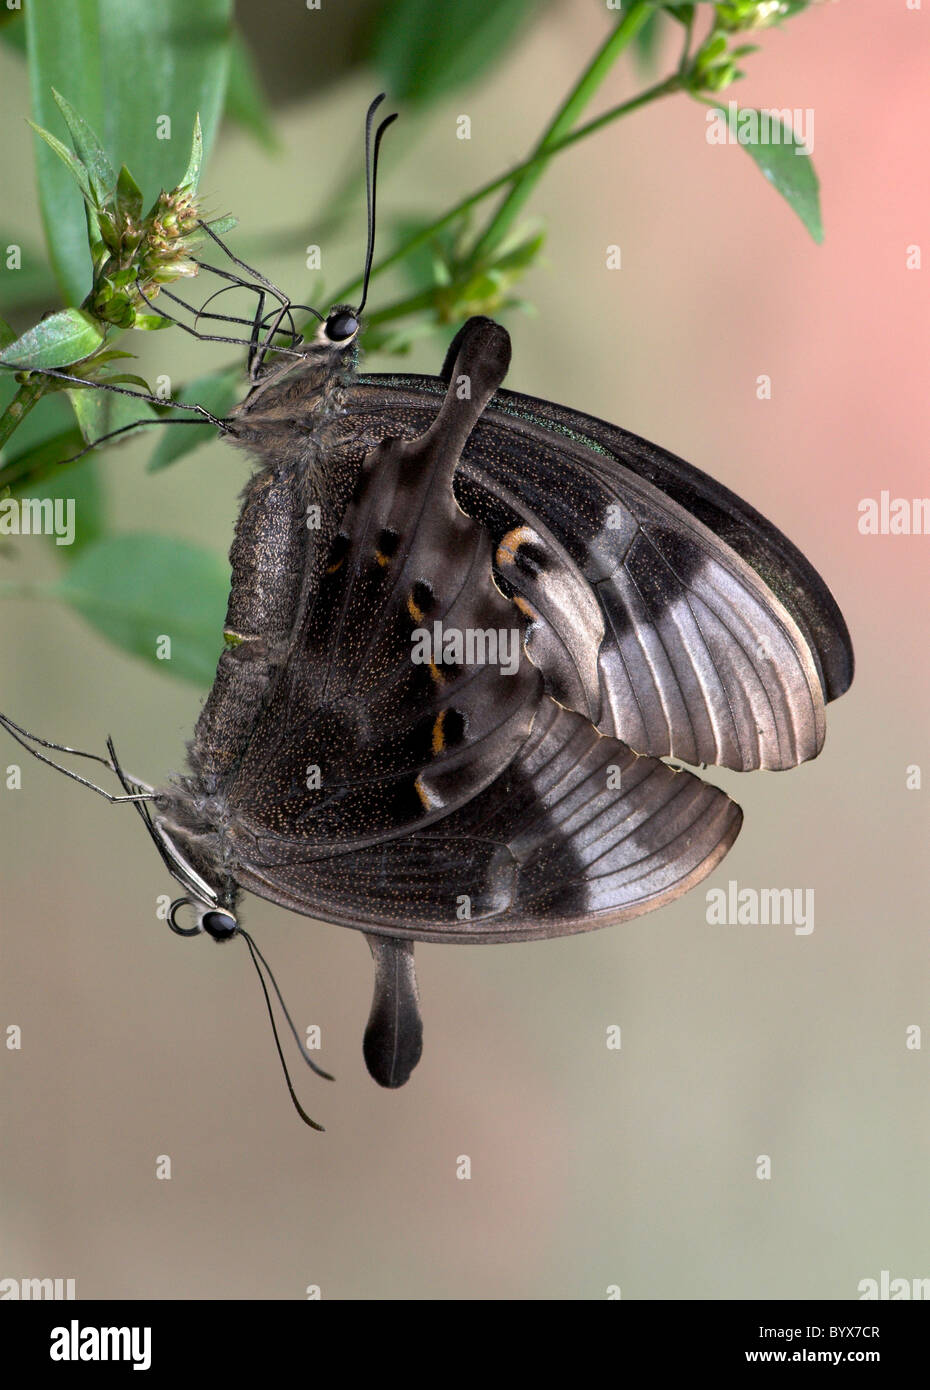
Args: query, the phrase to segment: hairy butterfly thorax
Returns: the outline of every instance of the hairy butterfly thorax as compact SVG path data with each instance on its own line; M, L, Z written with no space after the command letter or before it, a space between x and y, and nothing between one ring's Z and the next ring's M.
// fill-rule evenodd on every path
M264 958L236 916L243 891L365 935L374 960L376 986L363 1049L371 1076L387 1087L405 1084L423 1050L413 944L513 942L572 934L627 920L676 899L714 870L739 833L742 812L723 792L667 757L698 766L787 769L819 754L825 731L825 706L852 681L852 648L841 612L815 568L773 525L708 475L631 433L568 408L502 389L512 350L505 328L473 317L455 334L439 376L359 375L357 345L373 255L375 169L384 122L371 140L374 104L368 116L369 234L361 303L320 312L309 340L293 328L292 306L271 283L232 257L260 298L247 341L250 390L219 428L255 460L232 541L230 595L216 676L188 746L189 772L157 790L125 773L110 742L104 759L124 791L107 799L132 802L182 895L172 906L168 924L179 934L245 940L259 974L283 1064L268 984L284 1005ZM44 761L47 744L0 715L11 735Z

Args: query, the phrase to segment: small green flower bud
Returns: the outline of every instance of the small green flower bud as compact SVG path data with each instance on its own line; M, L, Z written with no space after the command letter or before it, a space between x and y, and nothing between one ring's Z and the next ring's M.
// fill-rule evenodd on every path
M715 6L717 26L731 32L768 27L789 11L783 0L725 0Z

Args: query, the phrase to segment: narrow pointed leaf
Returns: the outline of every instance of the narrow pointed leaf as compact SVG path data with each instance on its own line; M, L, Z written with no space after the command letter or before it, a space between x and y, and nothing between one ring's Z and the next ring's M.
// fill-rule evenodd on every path
M137 221L142 217L144 201L142 192L129 170L124 164L120 169L116 185L117 205L122 211Z
M77 158L71 150L47 130L30 120L28 123L36 134L54 151L65 165L78 185L85 199L91 204L94 200L94 194L88 173L82 162Z
M181 190L197 191L203 158L203 139L199 113L196 113L194 123L191 150L187 169L178 186Z
M71 105L61 93L53 88L53 96L64 118L70 132L75 151L87 171L97 205L102 205L113 192L117 179L116 171L101 145L95 132L85 119Z
M64 132L64 121L52 96L52 87L66 93L70 103L94 131L114 168L125 162L142 190L148 206L162 189L173 189L184 172L195 113L200 113L205 151L210 150L223 108L231 31L232 0L116 0L41 0L25 5L33 117L47 129ZM36 155L42 214L52 262L68 302L80 303L90 287L91 267L84 213L63 170L59 170L51 152L40 147Z
M823 241L824 235L819 194L819 181L810 156L804 144L789 128L779 121L770 118L770 139L763 140L740 141L768 180L793 209L818 245ZM759 120L756 128L761 132L764 128Z
M207 224L215 234L221 236L234 229L238 224L238 218L232 215L226 215L216 219L209 220Z

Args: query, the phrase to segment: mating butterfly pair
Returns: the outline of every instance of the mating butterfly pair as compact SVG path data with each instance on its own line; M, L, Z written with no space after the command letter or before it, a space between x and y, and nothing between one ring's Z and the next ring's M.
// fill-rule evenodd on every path
M183 934L244 935L235 915L242 890L367 936L375 961L375 996L365 1038L366 1064L382 1086L403 1085L421 1055L422 1032L413 962L413 942L510 942L568 934L620 922L677 898L714 869L738 835L742 812L723 792L663 758L737 769L787 769L817 755L824 740L826 703L848 689L854 671L851 644L841 613L819 574L777 529L721 484L655 445L576 411L500 389L511 358L508 333L489 319L473 318L455 336L440 377L356 373L360 310L337 306L307 343L293 336L285 359L268 369L273 332L258 350L261 304L252 341L252 390L221 427L259 460L236 525L224 652L189 748L189 773L156 791L123 772L111 747L109 759L185 896L173 905L170 924ZM182 925L180 905L193 910L193 926Z

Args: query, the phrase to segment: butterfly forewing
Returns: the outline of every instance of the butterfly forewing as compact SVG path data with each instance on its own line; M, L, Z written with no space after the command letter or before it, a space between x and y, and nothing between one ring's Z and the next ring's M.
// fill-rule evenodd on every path
M532 417L533 400L501 391L472 433L456 477L456 493L463 507L488 527L495 539L502 580L540 615L539 627L552 633L539 649L573 646L574 691L565 676L569 662L553 659L551 681L544 656L541 663L551 694L595 718L600 730L618 735L640 752L738 768L793 766L818 753L824 734L823 689L814 652L792 614L741 555L684 508L595 440L584 442L587 417L572 414L575 429ZM831 628L832 597L808 563L774 527L742 504L729 525L747 552L763 552L769 569L790 552L794 569L781 586L787 596L800 587L799 574L810 571L814 598L795 608L809 633L816 624L834 668L850 647L841 617ZM386 411L415 432L431 416L429 398L440 385L427 378L361 378L352 391L346 428L365 438L366 423ZM600 623L581 605L540 611L558 588L582 590L600 611ZM688 465L671 457L661 477L676 480L681 498ZM508 559L521 532L532 536L527 565ZM693 469L705 514L710 514L712 481ZM723 517L727 495L723 489L714 504ZM597 693L591 688L591 661L597 663ZM631 437L617 430L617 448ZM547 584L547 566L556 582Z

